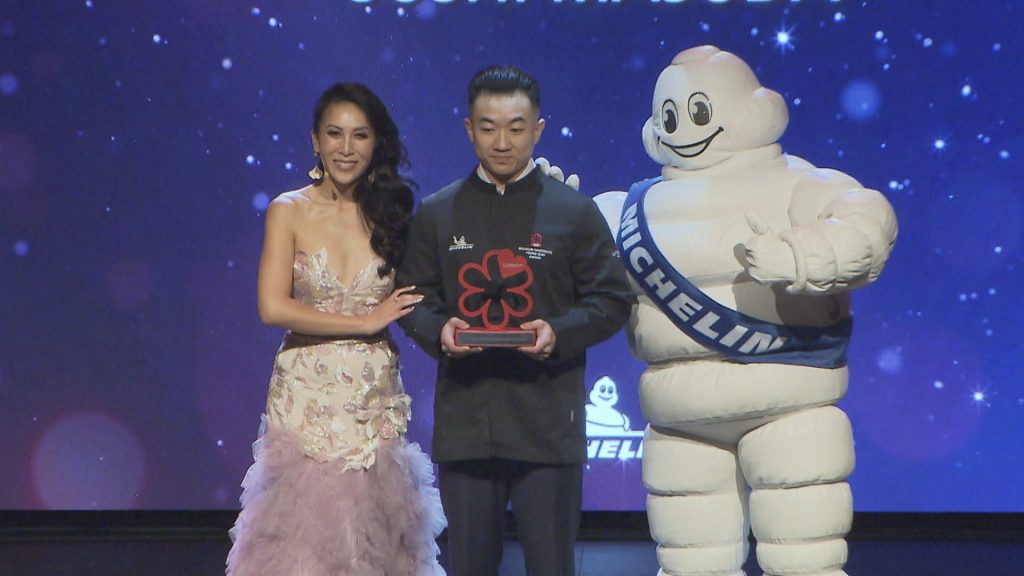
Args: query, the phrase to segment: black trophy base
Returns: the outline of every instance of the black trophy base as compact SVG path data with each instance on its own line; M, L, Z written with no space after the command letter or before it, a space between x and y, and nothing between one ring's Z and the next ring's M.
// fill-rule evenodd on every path
M505 329L495 330L469 328L465 329L455 329L454 337L455 345L473 347L493 347L516 348L526 346L533 346L536 342L536 331L524 329Z

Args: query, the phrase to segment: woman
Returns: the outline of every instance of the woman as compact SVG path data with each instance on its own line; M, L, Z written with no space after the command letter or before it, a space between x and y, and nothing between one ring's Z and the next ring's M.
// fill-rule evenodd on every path
M309 173L314 183L276 198L268 208L258 282L258 306L262 322L289 330L275 360L260 436L254 446L255 462L243 480L242 510L231 533L234 544L227 561L228 575L441 575L435 538L445 524L429 461L416 444L407 444L404 435L410 415L410 399L402 390L396 350L386 331L390 323L410 312L421 298L408 287L393 289L394 270L403 253L413 202L412 191L397 170L406 160L396 127L379 98L361 84L337 84L323 93L316 105L311 139L318 165Z

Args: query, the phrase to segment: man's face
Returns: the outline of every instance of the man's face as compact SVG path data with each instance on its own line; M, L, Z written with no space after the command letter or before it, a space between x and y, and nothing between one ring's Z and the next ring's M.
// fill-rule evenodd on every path
M483 92L478 95L471 106L469 118L465 119L465 126L469 139L473 144L475 153L486 173L496 182L505 184L523 170L532 156L534 146L538 142L544 127L544 120L539 118L539 110L533 106L525 92L518 91L510 94Z

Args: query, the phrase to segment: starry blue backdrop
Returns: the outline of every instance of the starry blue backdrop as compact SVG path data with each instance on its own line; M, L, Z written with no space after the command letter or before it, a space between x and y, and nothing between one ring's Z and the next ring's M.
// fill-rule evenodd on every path
M836 168L887 194L900 219L900 239L880 282L856 293L849 396L842 403L854 424L858 464L852 480L857 511L1024 511L1024 410L1022 308L1022 88L1021 2L831 1L455 1L156 2L0 1L0 410L4 431L0 446L0 508L227 509L237 507L238 487L248 465L280 331L260 325L255 310L255 280L265 206L277 193L302 186L312 159L308 135L312 104L322 89L339 80L366 82L384 98L401 128L421 197L468 172L474 161L462 127L465 84L474 71L493 63L516 63L540 78L548 126L537 152L580 174L587 194L619 189L658 172L639 140L655 80L674 54L693 45L714 44L747 59L765 85L783 94L791 111L783 149L824 167ZM599 510L643 510L640 461L626 453L591 460L586 477L586 507ZM643 367L630 357L622 334L591 351L587 385L606 375L618 384L618 410L630 416L633 431L644 428L634 385ZM398 333L403 352L403 376L414 399L411 438L429 446L434 365Z

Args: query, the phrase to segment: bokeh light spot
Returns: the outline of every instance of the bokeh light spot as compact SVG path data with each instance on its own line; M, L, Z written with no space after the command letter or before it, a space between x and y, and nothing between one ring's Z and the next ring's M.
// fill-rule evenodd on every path
M265 211L270 201L269 195L263 192L260 192L252 196L252 204L253 208L260 212Z
M433 1L429 1L427 2L419 2L414 9L417 17L423 20L430 20L437 14L437 3Z
M903 366L903 352L901 347L897 346L883 349L877 354L876 363L879 369L884 373L890 375L895 375L901 373Z
M47 509L104 509L131 508L137 501L145 473L145 456L141 443L134 432L122 423L103 413L78 413L65 416L57 421L42 436L32 453L32 474L35 491Z
M881 102L881 93L877 86L870 81L861 79L852 81L843 88L841 94L841 107L850 119L857 121L866 121L877 115Z
M7 95L12 95L18 90L18 81L16 76L11 73L5 73L0 76L0 93Z

